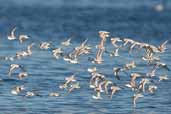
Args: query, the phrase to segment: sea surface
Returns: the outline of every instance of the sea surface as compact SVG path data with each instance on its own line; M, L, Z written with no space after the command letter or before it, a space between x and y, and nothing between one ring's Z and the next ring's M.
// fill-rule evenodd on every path
M169 80L163 81L157 84L158 88L154 95L145 93L143 98L138 99L136 108L133 108L132 101L133 92L128 88L124 88L113 96L111 101L107 95L102 94L103 100L98 100L92 99L92 95L95 94L93 90L89 88L90 75L87 71L87 68L95 66L97 67L98 71L106 75L106 78L111 80L120 86L128 83L130 79L128 75L122 74L121 77L121 82L115 79L112 70L113 67L121 66L133 60L137 63L137 67L127 73L137 72L146 73L153 67L149 67L146 62L142 61L141 58L144 52L143 51L133 50L132 54L128 54L128 48L124 48L119 51L120 57L111 57L104 53L104 63L99 65L92 64L88 59L88 57L95 57L97 49L95 47L101 41L98 35L98 31L103 30L110 32L110 37L130 38L140 42L152 44L157 46L166 40L169 40L166 52L159 55L162 62L165 62L171 69L171 5L171 1L167 0L140 0L142 1L134 0L75 0L71 1L63 0L27 0L0 0L0 57L10 56L14 56L17 51L21 51L25 49L27 45L33 42L38 46L42 41L51 42L53 48L61 47L60 42L72 37L71 46L65 49L65 52L69 52L76 46L77 46L86 39L88 39L88 43L93 47L92 54L86 55L79 57L80 64L71 64L66 62L61 58L57 60L51 54L52 49L46 50L41 50L36 46L33 47L33 55L19 60L9 61L0 60L0 77L2 81L0 81L0 114L171 114L171 73L161 69L157 71L157 76L168 74ZM64 78L73 74L75 74L77 79L80 83L81 88L70 93L69 95L65 96L66 91L60 90L58 86L64 82ZM17 76L20 71L18 70L13 73L12 77L7 76L9 65L14 63L21 64L29 74L29 76L23 80L19 80ZM18 41L11 41L7 40L7 36L15 25L17 27L16 32L16 37L20 34L28 34L31 38L21 45ZM18 85L24 85L27 91L35 91L41 96L26 97L22 94L17 96L11 94L11 89ZM156 11L154 7L159 3L164 3L164 11ZM114 48L108 38L105 45L108 50L112 51ZM58 97L49 97L48 94L56 91L62 94Z

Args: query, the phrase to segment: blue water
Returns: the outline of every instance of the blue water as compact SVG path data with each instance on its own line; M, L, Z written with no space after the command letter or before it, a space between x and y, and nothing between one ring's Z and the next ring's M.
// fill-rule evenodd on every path
M107 75L107 79L111 79L121 86L130 79L124 74L122 74L122 81L117 81L112 74L112 67L121 66L134 59L138 63L139 67L129 72L147 72L146 63L141 61L140 56L142 54L133 53L133 55L128 55L127 49L123 49L120 53L121 57L112 58L105 54L104 57L105 62L101 65L95 65L88 61L88 56L93 57L95 56L96 48L93 49L94 54L79 57L80 64L71 64L64 62L62 58L58 60L54 59L49 50L46 51L33 47L33 55L20 60L10 61L0 61L0 78L4 80L0 84L0 113L5 114L162 114L171 114L171 73L166 72L169 76L169 80L161 82L158 86L158 89L154 95L145 95L145 97L138 100L137 107L133 109L131 99L133 92L128 89L124 89L114 95L111 101L106 95L102 95L103 100L92 100L93 90L89 88L89 82L90 76L86 69L89 67L96 66L103 73ZM168 0L163 0L165 4L165 9L161 12L155 11L153 7L162 1L158 0L144 0L140 1L134 0L110 0L106 1L102 0L97 1L83 0L71 2L60 0L59 1L53 0L51 2L38 0L37 1L31 0L29 2L25 0L7 0L5 1L0 1L0 56L10 56L14 55L16 51L20 51L33 41L37 44L43 41L52 41L54 46L55 47L59 47L60 42L72 36L72 45L69 49L73 48L83 41L88 38L88 43L93 46L97 45L99 43L98 30L104 30L109 31L111 37L115 37L115 36L124 38L127 37L139 41L157 45L166 40L171 40L171 13L171 2ZM69 96L64 96L65 91L63 91L58 88L59 84L63 83L65 77L66 77L76 72L76 79L80 82L81 88L72 92ZM14 73L10 79L7 75L9 65L13 63L18 63L24 66L29 74L29 77L21 81L17 79L17 73ZM43 96L36 96L29 98L23 97L23 95L15 96L10 93L11 89L15 86L24 84L28 91L36 90L36 91ZM14 26L17 26L17 34L28 34L32 38L21 45L16 41L7 41L7 35ZM166 62L171 69L171 45L169 41L167 52L161 55L162 62ZM61 92L62 96L58 97L49 97L48 94L55 91ZM107 49L112 50L113 48L109 40L106 42ZM163 74L163 70L159 70L158 75Z

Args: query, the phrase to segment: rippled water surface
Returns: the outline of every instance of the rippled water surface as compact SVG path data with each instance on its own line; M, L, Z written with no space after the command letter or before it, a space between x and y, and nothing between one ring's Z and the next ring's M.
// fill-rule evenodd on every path
M120 49L120 57L110 57L105 53L103 57L105 62L100 65L95 65L88 61L88 57L94 57L96 52L95 45L99 44L98 31L101 30L105 30L110 32L110 36L113 37L131 38L138 41L158 45L164 41L171 39L171 14L170 1L165 1L165 9L161 12L155 11L153 7L161 1L157 0L155 1L151 0L144 0L139 3L134 0L130 1L126 0L102 1L102 0L92 2L84 0L72 2L65 2L52 0L52 3L41 3L40 0L29 2L19 0L18 2L8 0L5 2L0 1L0 56L11 56L15 55L16 51L22 51L32 42L38 44L43 41L51 41L54 47L60 47L60 42L72 36L72 46L64 50L66 51L70 50L86 39L88 39L88 43L93 47L93 54L88 55L84 55L79 58L80 64L71 64L66 62L62 59L56 60L51 53L51 49L47 50L41 50L36 47L33 47L33 55L20 60L8 61L0 60L0 77L2 80L0 83L0 113L7 114L162 114L171 114L171 73L164 70L158 70L157 75L168 74L169 79L158 84L158 89L154 95L145 94L144 97L138 100L137 107L134 109L131 101L133 93L130 89L126 88L123 89L113 96L111 101L107 95L102 94L103 100L92 100L93 90L89 88L89 83L90 75L87 71L87 68L97 66L100 72L104 73L106 77L121 86L129 82L129 77L123 73L121 77L121 81L116 80L113 75L112 68L117 66L121 66L133 60L138 64L138 67L128 72L140 72L145 73L149 71L151 67L148 67L146 63L140 59L143 52L133 51L132 55L128 54L127 48ZM75 73L77 79L80 83L81 88L72 92L69 95L65 96L65 91L63 91L58 88L59 84L64 83L64 78L74 73ZM19 80L17 76L20 71L15 72L12 77L8 77L7 72L8 74L9 64L16 63L23 65L29 74L29 76L23 80ZM22 34L27 34L32 37L22 45L15 41L7 41L7 35L14 26L17 26L17 35ZM24 85L28 91L34 90L42 96L36 96L28 98L22 94L17 96L11 94L10 91L15 85ZM162 62L166 62L171 69L171 46L169 41L166 53L160 55ZM48 93L56 91L63 95L59 97L49 97ZM106 45L107 50L114 50L108 38Z

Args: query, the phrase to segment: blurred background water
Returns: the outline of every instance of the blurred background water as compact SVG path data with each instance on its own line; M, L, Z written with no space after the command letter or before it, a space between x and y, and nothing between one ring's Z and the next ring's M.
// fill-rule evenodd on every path
M72 36L72 42L74 46L77 45L84 40L88 38L91 45L95 45L99 42L98 33L99 30L105 30L110 32L110 36L113 37L131 38L139 41L158 45L163 41L171 39L171 0L71 0L23 0L0 0L0 56L10 55L14 55L16 51L21 51L26 47L27 43L21 46L16 42L9 42L7 39L7 35L14 26L17 26L17 34L26 34L31 36L33 41L39 42L42 41L53 41L53 44L57 47L59 46L60 42ZM93 66L90 62L83 63L88 59L85 57L81 58L81 63L78 65L74 65L66 63L61 59L57 60L54 59L49 51L41 51L37 49L34 49L32 57L12 62L8 62L0 61L0 77L5 80L0 83L0 113L7 114L77 114L145 114L171 114L171 82L170 80L162 82L161 83L157 92L151 96L148 95L140 100L136 109L132 109L132 104L131 100L132 92L128 90L124 90L115 95L112 100L110 100L104 96L104 100L97 101L92 99L93 90L89 89L88 81L90 77L86 70L88 67ZM70 75L75 72L77 72L77 77L81 84L81 89L74 92L67 96L62 96L58 98L52 98L47 96L48 92L55 91L60 91L57 87L63 81L66 76ZM136 56L131 57L122 53L121 59L117 58L112 59L106 56L104 56L106 62L98 67L103 73L107 74L108 78L113 80L112 67L125 64L131 60ZM23 81L18 80L15 75L9 79L7 72L8 68L11 63L20 63L26 67L30 76ZM24 84L28 90L37 90L45 96L41 97L24 98L23 96L14 96L10 94L10 89L16 85L20 85ZM171 68L171 47L169 42L167 53L161 56L163 62L166 62ZM157 11L154 6L161 4L165 7L162 11ZM140 67L140 69L135 69L135 71L146 72L149 68ZM108 42L107 40L108 48L111 48L109 40ZM141 61L137 59L137 61L142 67ZM160 75L163 72L159 71Z

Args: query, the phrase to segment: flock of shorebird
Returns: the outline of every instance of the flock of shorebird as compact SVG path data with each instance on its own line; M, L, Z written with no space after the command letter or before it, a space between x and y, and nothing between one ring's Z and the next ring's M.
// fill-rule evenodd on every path
M138 66L134 60L126 64L121 67L113 67L113 74L116 80L120 81L122 80L121 73L124 73L130 76L130 81L123 86L119 86L111 80L107 79L103 73L100 73L96 67L92 67L87 69L91 76L90 78L89 87L93 89L95 93L92 97L94 99L102 99L101 93L104 93L112 99L113 95L120 91L124 88L130 88L134 93L132 98L134 107L136 106L136 102L138 98L142 97L145 92L152 94L158 89L157 84L161 81L168 80L168 75L163 75L159 76L156 74L157 70L162 69L166 73L170 71L166 63L161 62L160 57L156 55L166 52L166 45L168 41L163 42L161 45L157 46L139 42L128 38L122 38L116 37L110 39L114 49L113 51L108 51L105 47L105 43L109 36L109 32L103 31L99 31L99 36L101 40L99 44L96 47L97 52L94 58L89 56L88 61L92 62L92 64L101 64L104 62L103 58L103 54L105 53L112 57L120 56L119 53L120 49L124 48L128 49L128 53L131 54L135 50L141 51L144 53L141 59L147 63L147 65L152 66L152 70L150 72L144 73L132 72L130 75L128 71L130 71ZM61 47L59 48L52 49L52 53L53 57L57 59L62 58L66 61L72 64L79 64L79 57L82 55L87 55L92 53L92 46L88 45L86 40L76 47L69 53L64 53L64 48L71 45L71 37L65 41L61 42ZM67 91L65 95L69 94L76 89L80 89L80 85L76 78L75 74L72 75L65 78L63 83L59 84L59 88ZM13 61L17 59L21 59L28 56L32 56L32 47L35 46L35 43L31 43L25 50L20 52L16 52L16 56L9 56L0 59L6 61ZM18 79L22 80L28 76L28 74L22 65L18 64L11 64L9 67L8 76L12 76L15 70L19 69L22 71L18 75ZM15 26L7 37L10 41L14 40L18 40L21 44L30 38L28 35L20 35L17 38L15 34L16 28ZM11 94L15 95L19 95L26 88L22 85L20 85L15 87L11 89ZM47 50L51 48L51 43L47 42L43 42L38 45L41 50ZM36 96L37 94L32 91L27 91L25 95L27 97ZM53 92L48 95L56 97L61 95L59 92ZM157 82L153 80L157 78Z

